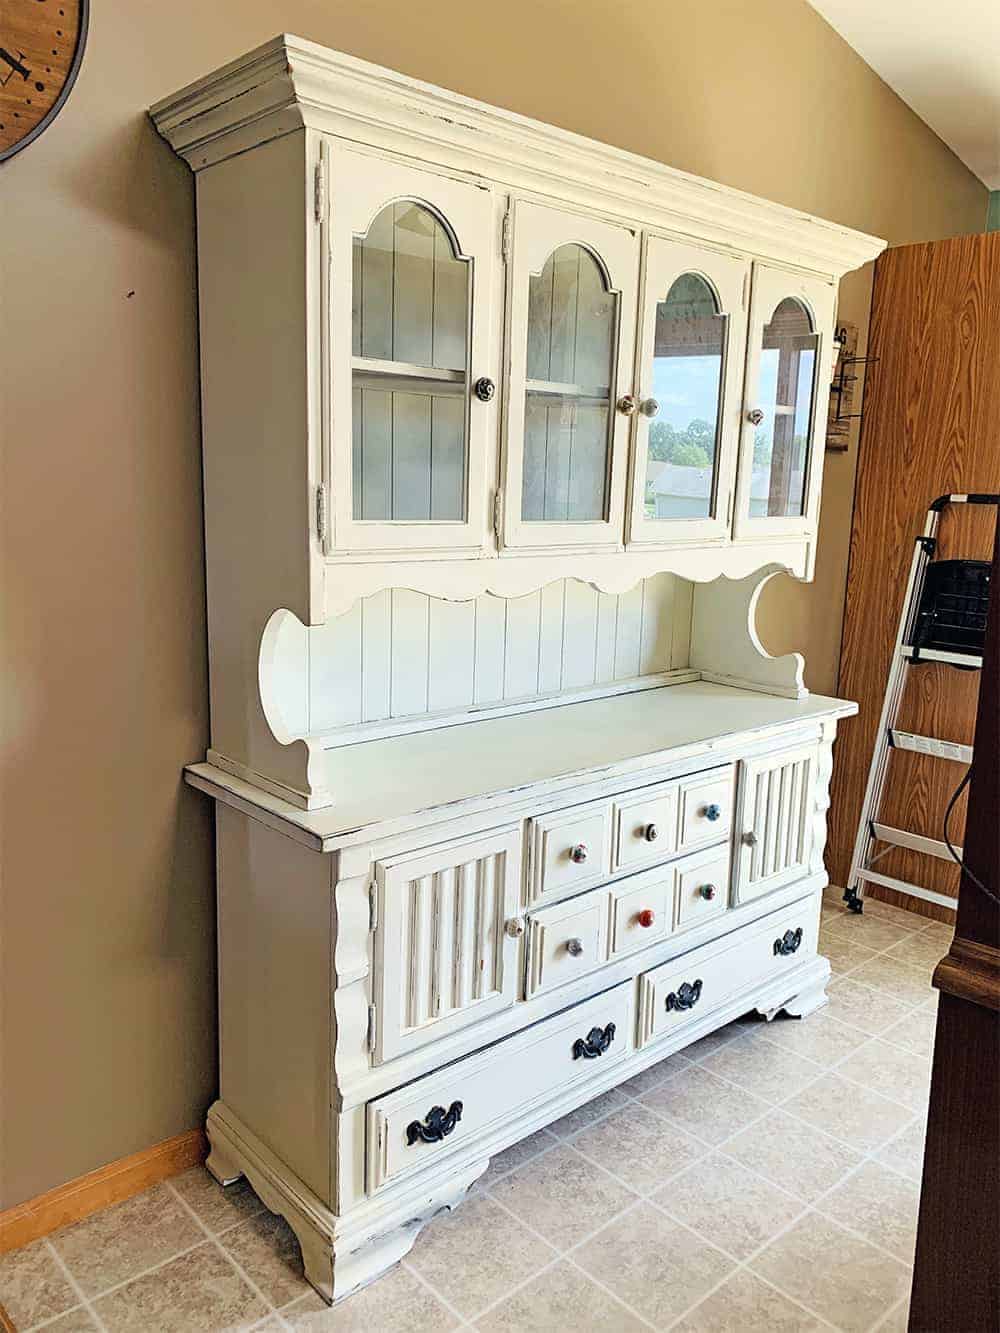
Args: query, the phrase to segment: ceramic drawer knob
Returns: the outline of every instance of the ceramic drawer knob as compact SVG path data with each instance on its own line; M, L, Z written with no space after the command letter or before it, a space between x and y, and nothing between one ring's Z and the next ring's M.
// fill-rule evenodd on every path
M637 401L634 395L630 394L626 394L619 397L616 404L618 412L626 416L630 416L635 413L637 406Z
M709 901L713 901L717 895L716 885L710 884L701 885L698 891L702 899Z
M653 842L657 840L659 836L659 827L654 823L648 823L643 830L643 836L646 842Z
M658 414L660 409L660 404L658 400L652 397L643 400L639 405L639 410L643 416L649 419L655 418Z
M505 927L506 934L512 938L517 938L524 934L525 926L523 918L518 917L514 917L507 920Z
M756 833L752 831L748 831L743 834L742 839L743 844L751 848L756 846L758 841Z
M487 377L481 377L474 383L474 391L476 398L483 402L488 402L492 400L495 395L495 384L493 380Z
M588 859L588 848L583 842L572 847L569 854L571 861L577 864L583 864Z
M649 908L643 908L637 915L637 920L639 925L644 928L650 928L655 922L655 912Z
M761 408L754 408L747 413L747 419L749 423L755 426L759 426L763 423L765 414Z
M705 816L709 821L714 822L718 820L721 816L721 808L717 803L713 803L706 806L704 812Z
M579 957L583 955L584 951L584 947L582 941L578 938L573 938L567 941L566 946L567 952L573 957Z

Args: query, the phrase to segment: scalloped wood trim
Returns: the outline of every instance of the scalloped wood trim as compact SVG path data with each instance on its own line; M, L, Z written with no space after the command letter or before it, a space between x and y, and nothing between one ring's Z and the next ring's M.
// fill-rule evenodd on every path
M145 1150L120 1159L0 1213L0 1253L16 1249L104 1208L127 1199L157 1183L183 1171L205 1159L207 1148L205 1133L200 1129L194 1129L173 1137Z
M720 185L634 154L431 85L286 33L155 104L149 111L155 126L194 171L303 126L392 151L406 152L456 171L488 174L501 183L551 196L554 181L561 197L604 212L782 262L797 264L836 278L872 259L886 247L883 240Z
M804 683L804 657L796 652L775 658L766 652L756 632L756 606L764 587L775 575L789 572L781 566L770 565L738 580L723 577L711 584L699 585L695 590L690 665L701 672L702 678L716 683L794 698L802 698L809 695Z

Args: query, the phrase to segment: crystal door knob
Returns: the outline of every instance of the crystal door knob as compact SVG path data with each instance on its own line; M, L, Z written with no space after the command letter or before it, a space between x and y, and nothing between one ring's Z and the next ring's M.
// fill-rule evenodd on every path
M519 917L514 917L507 920L505 924L505 930L507 935L512 938L517 938L524 934L525 927L524 920Z
M705 816L709 821L714 822L720 818L721 814L721 807L717 803L713 803L706 806L704 812Z
M757 846L758 840L756 833L752 831L748 831L743 834L742 839L743 844L751 848Z
M657 840L659 836L659 831L658 826L654 823L648 823L643 830L643 839L648 842L653 842Z
M475 383L473 387L475 395L480 401L485 402L491 401L495 395L496 389L494 381L487 377L480 377Z
M619 397L616 405L618 412L626 416L630 416L634 414L637 408L637 401L634 395L630 394L626 394Z
M567 941L566 946L567 952L573 957L580 957L584 951L584 947L582 941L578 938L573 938Z
M716 885L710 884L701 885L698 891L701 897L707 901L713 901L717 895Z
M758 408L754 408L747 413L747 419L749 423L755 426L761 425L764 420L764 413L762 409Z
M639 925L644 928L650 928L655 922L655 913L651 908L646 908L639 911L637 915L637 920Z
M643 416L650 419L654 418L658 415L660 408L660 402L652 396L641 401L638 409Z
M580 843L571 848L569 854L571 861L577 864L581 864L587 861L588 853L588 849L586 844Z

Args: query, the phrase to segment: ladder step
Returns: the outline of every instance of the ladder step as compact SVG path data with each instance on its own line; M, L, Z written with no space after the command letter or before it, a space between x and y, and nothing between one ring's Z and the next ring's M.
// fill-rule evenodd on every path
M890 744L894 747L934 757L946 759L971 765L974 747L937 738L914 734L890 728L889 733Z
M916 885L868 870L857 870L856 878L867 882L876 884L927 901L954 911L957 905L957 900L918 885Z
M969 654L944 650L926 648L921 648L916 656L912 646L903 644L899 650L900 656L910 663L916 663L928 661L936 661L949 664L977 668L982 668L982 654Z
M943 841L931 838L875 822L873 827L876 838L880 841L896 846L923 853L954 863L954 859ZM963 848L956 846L955 850L960 859L964 856Z

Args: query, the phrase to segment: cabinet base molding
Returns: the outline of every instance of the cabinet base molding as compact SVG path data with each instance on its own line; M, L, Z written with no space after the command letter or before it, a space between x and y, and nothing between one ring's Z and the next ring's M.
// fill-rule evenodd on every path
M118 1160L0 1213L0 1254L16 1249L104 1208L123 1201L164 1180L204 1160L206 1151L205 1136L201 1129L194 1129L168 1139L152 1147Z
M439 1213L456 1207L496 1154L604 1092L740 1016L755 1010L771 1021L781 1010L794 1017L805 1017L826 1002L825 987L831 975L828 959L815 955L794 970L739 995L709 1015L686 1024L682 1032L635 1051L601 1077L536 1106L496 1127L451 1161L431 1167L398 1186L384 1186L347 1213L338 1216L219 1100L209 1110L206 1127L211 1150L205 1165L220 1184L228 1186L244 1175L268 1209L284 1218L300 1242L306 1278L328 1303L335 1304L378 1278L408 1254L423 1226Z

